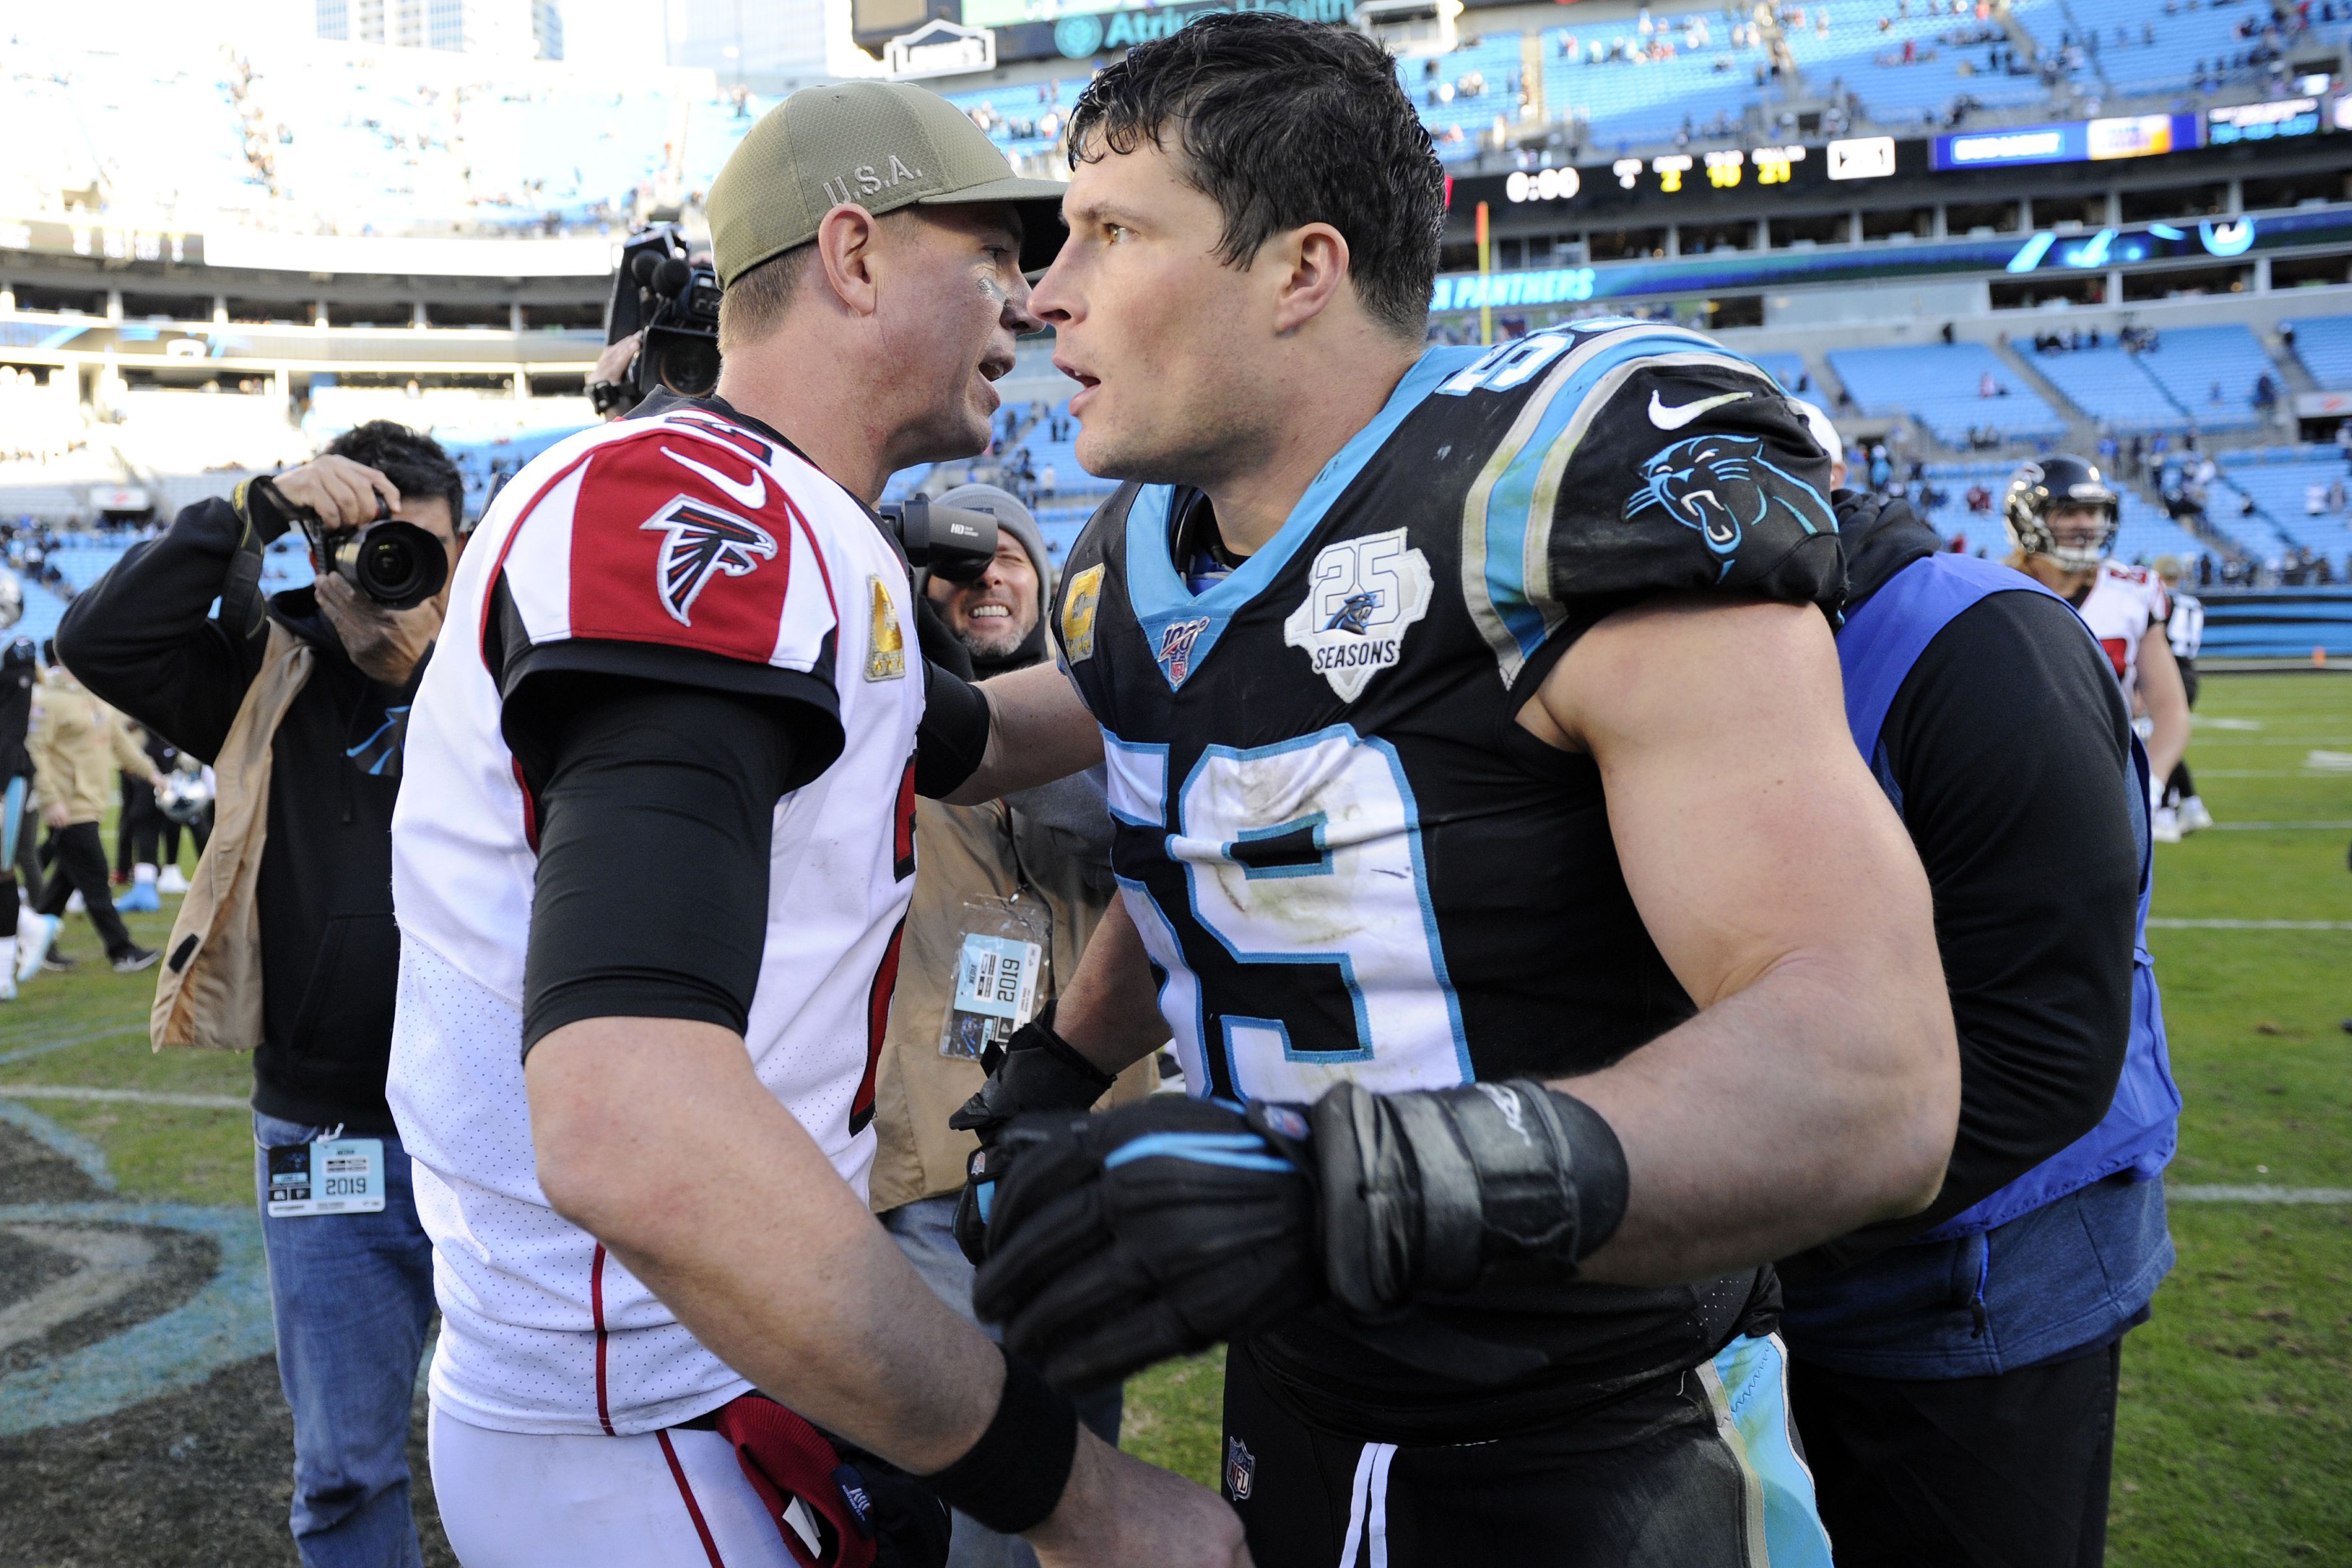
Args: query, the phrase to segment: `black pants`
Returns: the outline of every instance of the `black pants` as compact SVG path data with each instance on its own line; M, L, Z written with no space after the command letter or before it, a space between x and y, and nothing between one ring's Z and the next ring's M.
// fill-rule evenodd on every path
M71 892L81 892L91 922L100 937L110 960L121 958L135 946L112 902L103 844L98 823L82 821L53 833L50 841L56 854L51 876L36 910L47 915L62 915Z
M1225 1383L1223 1487L1244 1523L1250 1552L1260 1568L1829 1568L1830 1554L1788 1426L1776 1342L1752 1342L1768 1364L1749 1379L1706 1366L1631 1396L1568 1428L1458 1446L1400 1447L1362 1441L1306 1425L1273 1400L1244 1344L1229 1347Z
M118 878L128 879L136 864L159 865L158 855L160 832L165 822L151 786L126 773L119 774L121 805L118 825L115 872Z
M1895 1380L1851 1375L1797 1362L1792 1373L1794 1406L1839 1568L2098 1568L2104 1555L2121 1342L2087 1354L1993 1376L1939 1380Z

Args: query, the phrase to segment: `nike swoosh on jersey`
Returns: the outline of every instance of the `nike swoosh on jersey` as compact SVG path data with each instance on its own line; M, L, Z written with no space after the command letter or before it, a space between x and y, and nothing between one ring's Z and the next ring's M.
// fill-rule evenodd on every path
M755 469L749 485L732 479L721 472L666 447L660 448L666 456L705 479L742 507L756 511L765 508L767 496L764 475Z
M1754 395L1747 392L1734 392L1706 398L1671 408L1662 404L1657 392L1654 390L1648 406L1648 416L1654 426L1663 431L1673 431L1682 428L1708 410Z

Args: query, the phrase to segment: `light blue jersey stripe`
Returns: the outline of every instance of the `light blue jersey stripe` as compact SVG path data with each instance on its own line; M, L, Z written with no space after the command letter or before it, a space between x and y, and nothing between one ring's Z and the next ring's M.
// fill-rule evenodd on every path
M1748 1491L1749 1533L1762 1538L1748 1542L1748 1559L1759 1568L1832 1568L1832 1548L1818 1513L1813 1479L1793 1440L1788 1401L1785 1348L1778 1336L1737 1338L1700 1371L1716 1407L1719 1435L1739 1465Z
M1524 658L1534 654L1551 628L1528 583L1530 527L1549 528L1549 518L1538 519L1538 493L1549 467L1556 477L1565 459L1554 464L1554 448L1573 424L1580 428L1591 424L1586 404L1619 368L1664 353L1695 352L1744 363L1742 358L1706 337L1680 329L1658 328L1623 332L1579 346L1589 353L1564 382L1551 390L1535 431L1514 456L1488 494L1485 514L1486 597Z

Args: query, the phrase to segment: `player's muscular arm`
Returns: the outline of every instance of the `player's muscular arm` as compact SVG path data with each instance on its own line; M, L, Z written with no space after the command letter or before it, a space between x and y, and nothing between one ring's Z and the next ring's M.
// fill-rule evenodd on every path
M977 770L944 798L954 804L978 804L1009 792L1049 783L1102 762L1101 732L1066 674L1049 662L994 678L975 688L987 699L988 724L984 755Z
M1604 1116L1624 1146L1631 1201L1617 1233L1580 1266L1588 1279L1664 1284L1785 1256L1872 1221L1913 1212L1931 1201L1942 1179L1958 1118L1957 1050L1924 874L1900 823L1857 756L1844 723L1838 667L1828 626L1811 607L1660 601L1611 616L1580 639L1548 677L1520 721L1550 743L1590 752L1600 764L1623 874L1651 935L1701 1013L1605 1070L1560 1084Z
M2147 745L2151 780L2161 786L2184 755L2190 728L2186 689L2163 622L2153 622L2142 637L2138 660L2138 690L2153 725Z
M929 1291L798 1122L753 1076L740 1037L714 1025L664 1018L595 1018L564 1026L541 1039L525 1064L541 1184L552 1205L595 1236L710 1349L775 1399L917 1474L933 1474L961 1458L991 1423L1004 1379L1002 1356ZM1202 1488L1119 1454L1081 1429L1078 1451L1058 1510L1028 1537L1049 1563L1247 1563L1233 1512Z

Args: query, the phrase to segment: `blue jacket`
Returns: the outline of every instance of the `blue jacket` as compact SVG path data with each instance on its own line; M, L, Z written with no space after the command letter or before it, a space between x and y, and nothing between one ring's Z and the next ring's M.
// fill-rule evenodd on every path
M2170 1075L2159 997L2144 937L2153 868L2146 840L2147 760L2136 739L2131 749L2143 843L2130 1037L2116 1096L2105 1116L2089 1133L1923 1237L1791 1293L1789 1328L1801 1355L1838 1370L1891 1377L1950 1377L1991 1374L2104 1343L2145 1316L2147 1302L2172 1260L2159 1177L2174 1149L2179 1098ZM1952 619L1992 593L2048 591L2006 566L1946 552L1924 556L1903 567L1850 614L1837 638L1854 742L1899 810L1903 795L1878 739L1888 711L1917 658Z

